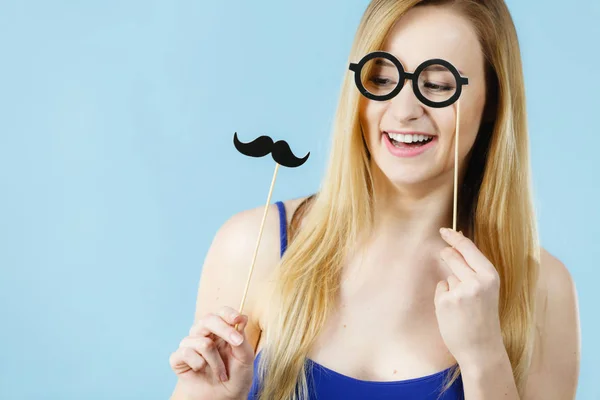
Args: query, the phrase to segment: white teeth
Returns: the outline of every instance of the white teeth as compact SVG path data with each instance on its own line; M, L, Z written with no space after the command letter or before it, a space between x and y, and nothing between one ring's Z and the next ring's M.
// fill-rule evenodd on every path
M394 140L398 142L409 143L418 142L422 142L431 138L433 138L431 136L421 135L400 134L394 133L388 133L389 137Z

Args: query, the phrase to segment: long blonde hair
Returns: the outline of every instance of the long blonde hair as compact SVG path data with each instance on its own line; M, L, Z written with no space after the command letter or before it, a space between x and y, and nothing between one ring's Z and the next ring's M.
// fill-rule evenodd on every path
M488 97L485 108L493 117L481 124L459 192L459 229L466 232L497 269L501 279L499 311L503 338L518 389L522 396L533 346L535 296L539 261L539 247L532 195L523 75L517 35L510 13L502 0L373 0L368 6L359 25L348 61L355 62L369 52L380 49L394 23L411 7L426 5L447 5L460 12L471 22L478 35L486 63ZM354 85L352 74L347 74L343 84L333 128L332 149L327 169L319 192L312 197L302 224L275 271L274 291L270 300L265 331L266 340L257 372L261 381L260 400L308 399L307 354L335 307L344 259L361 234L373 227L373 184L367 152L358 118L360 94ZM448 374L444 391L460 376L460 368L456 365Z

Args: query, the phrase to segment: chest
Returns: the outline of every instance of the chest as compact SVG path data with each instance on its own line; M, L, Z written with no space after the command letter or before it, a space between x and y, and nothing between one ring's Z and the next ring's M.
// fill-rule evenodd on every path
M330 315L309 354L309 358L322 365L345 375L364 380L383 381L394 381L419 377L438 372L455 363L440 335L435 314L434 299L435 286L440 277L435 274L426 274L421 271L383 274L368 277L355 272L346 273L343 277L335 310Z

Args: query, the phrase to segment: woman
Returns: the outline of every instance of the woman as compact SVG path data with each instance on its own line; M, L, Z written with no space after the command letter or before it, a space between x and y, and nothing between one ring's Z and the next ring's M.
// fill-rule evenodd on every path
M503 0L373 0L365 12L354 42L334 128L330 162L319 194L278 204L269 213L243 316L235 311L244 290L255 237L262 214L261 208L236 214L219 230L206 257L199 290L195 324L169 360L179 379L172 399L287 399L291 398L348 399L416 398L421 399L574 399L579 371L579 325L574 284L566 267L539 246L532 202L522 68L516 32ZM397 68L412 72L428 59L445 59L458 75L455 82L435 82L436 68L406 83ZM455 123L460 114L458 217L456 231L439 228L452 226ZM392 56L359 69L360 59L379 49ZM394 96L372 97L396 86Z

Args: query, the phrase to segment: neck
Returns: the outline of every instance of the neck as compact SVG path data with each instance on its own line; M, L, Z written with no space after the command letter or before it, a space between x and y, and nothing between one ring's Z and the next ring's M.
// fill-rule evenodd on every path
M438 230L442 227L452 227L453 207L453 193L454 185L452 171L447 174L442 175L433 180L412 185L399 186L391 184L388 179L380 173L374 176L374 225L371 240L387 244L395 243L396 248L401 241L403 247L408 246L412 249L427 243L442 241Z

